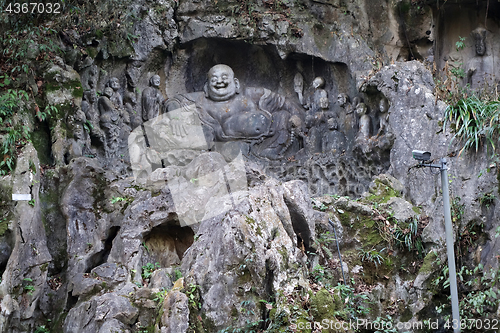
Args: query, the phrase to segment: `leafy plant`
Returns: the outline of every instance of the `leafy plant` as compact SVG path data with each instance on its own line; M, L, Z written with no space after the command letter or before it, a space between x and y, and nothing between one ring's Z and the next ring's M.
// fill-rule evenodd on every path
M451 68L450 71L450 72L458 78L461 79L465 78L466 75L464 69L463 70L462 65L464 64L460 63L456 65L459 67L455 68Z
M458 51L460 51L464 49L465 47L465 42L466 38L464 37L459 36L459 40L455 43L456 49Z
M22 90L17 90L7 89L0 97L0 133L4 136L0 150L0 175L3 175L13 170L15 164L17 153L16 147L17 147L23 144L29 139L30 135L28 128L20 123L16 124L13 123L13 116L18 110L22 99L28 100L28 95L26 91Z
M45 327L47 326L43 325L40 325L42 326L38 326L34 332L35 333L50 333L49 329Z
M140 37L139 35L135 35L130 33L127 33L126 38L130 43L135 43L138 38Z
M56 42L54 36L57 36L57 31L44 25L38 26L29 20L27 22L21 23L22 20L17 20L16 24L12 27L5 29L0 35L0 44L2 51L0 54L0 59L4 64L5 71L15 76L21 73L30 74L34 72L34 62L29 58L30 53L35 50L39 52L37 59L43 59L47 60L51 58L51 54L60 54L62 51Z
M141 244L147 252L149 255L150 253L150 252L149 248L144 241L141 243Z
M182 278L182 274L180 270L179 269L175 269L173 273L173 280L176 281L181 278Z
M28 295L32 295L32 294L35 290L35 288L31 283L34 281L30 278L26 278L22 280L27 283L23 288L25 292L26 291Z
M126 199L122 197L114 197L110 199L111 204L114 204L118 202L125 201L126 201Z
M154 271L160 268L160 266L158 262L154 263L156 264L148 263L146 265L142 266L142 273L141 275L144 280L145 280L149 279Z
M406 248L410 251L415 249L420 257L422 257L424 248L422 242L421 237L418 236L418 220L416 217L403 228L402 228L400 223L396 224L393 235L397 245L401 247Z
M346 312L336 312L335 315L343 317L347 316L349 318L343 318L346 320L350 319L355 321L359 318L364 317L370 312L369 307L370 301L368 295L364 293L360 293L356 294L353 287L348 285L338 283L338 285L334 287L334 290L339 293L340 297L344 304Z
M318 283L325 284L325 282L330 280L331 278L331 276L328 271L324 269L321 265L317 264L313 269L311 273L311 277L314 281Z
M47 120L51 115L56 115L58 112L58 110L56 106L52 105L47 105L42 113L40 110L36 115L38 118L40 122Z
M197 290L199 286L194 284L189 284L185 292L185 293L188 297L188 301L190 306L194 309L199 310L201 309L201 304L198 300L199 298L197 294Z
M165 298L169 291L167 290L169 289L161 288L161 290L155 293L155 295L156 297L152 300L158 303L158 306L161 306L163 303Z
M449 122L451 129L455 133L452 140L457 139L464 143L459 154L461 154L465 149L474 148L477 153L482 142L488 142L492 148L494 153L496 148L496 144L498 137L498 130L500 126L500 101L496 100L490 101L485 101L480 99L475 95L461 99L454 105L450 105L446 108L443 125L443 131Z
M376 333L398 333L398 331L393 323L393 320L391 316L387 315L385 316L387 317L377 317L373 322L373 326L378 328L380 328L374 332Z
M324 204L323 203L316 200L312 200L314 210L315 209L317 209L324 212L325 211L326 211L328 207Z
M381 254L385 249L384 247L382 250L378 251L374 249L373 249L366 251L364 249L360 249L359 256L363 262L364 261L365 261L373 263L376 267L386 260L384 258Z
M487 193L483 193L479 198L479 202L481 206L486 206L484 207L489 208L490 205L493 204L496 198L494 194L491 192Z
M323 259L327 262L333 258L333 254L330 249L330 247L334 246L335 238L330 232L326 232L319 235L318 236L315 241L314 241L317 248L317 252L321 257Z
M457 273L459 288L463 289L462 297L459 304L461 319L467 321L474 319L496 318L494 314L500 303L500 296L497 289L498 283L500 280L500 271L491 269L486 273L483 266L480 264L471 269L463 266ZM443 276L448 276L448 267L444 267L442 272L443 274L436 278L433 283L438 286L442 283L442 287L445 289L449 287L449 279ZM449 302L436 307L436 312L445 314L444 319L448 321L450 317L449 310Z
M460 221L464 215L465 213L465 204L461 204L461 198L456 196L452 198L451 203L451 214L452 220L454 223Z

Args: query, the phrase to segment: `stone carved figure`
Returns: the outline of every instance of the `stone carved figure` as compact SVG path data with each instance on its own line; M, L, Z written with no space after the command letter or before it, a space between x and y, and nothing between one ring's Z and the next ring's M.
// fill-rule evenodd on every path
M362 151L365 153L369 151L369 143L368 141L370 137L371 120L368 114L368 109L365 103L357 103L356 109L356 113L359 118L358 125L359 123L358 129L358 133L356 137L356 143L362 146Z
M365 140L369 139L370 135L370 130L371 122L370 118L368 114L368 110L367 106L363 103L361 101L356 107L356 113L359 118L358 137L364 140Z
M471 32L471 36L473 37L475 45L475 49L476 55L480 56L484 56L486 52L486 29L480 27L478 28L477 28Z
M328 92L324 89L325 82L322 77L316 77L311 84L311 92L305 107L307 108L305 125L308 129L308 137L306 141L307 150L311 153L322 152L322 145L321 141L322 137L322 133L326 130L326 125L328 118L332 118L333 114L328 111L329 107Z
M281 96L265 88L241 87L239 80L234 77L234 72L229 66L220 64L214 66L209 70L206 84L203 92L197 92L179 95L166 101L166 109L170 112L194 104L199 117L201 121L207 142L211 145L215 142L224 142L236 140L246 142L254 155L258 157L273 159L280 158L284 153L283 148L290 144L292 138L289 127L289 120L291 116L296 115L301 119L302 115L298 108Z
M325 82L322 77L316 77L313 81L311 85L311 91L310 96L307 102L305 107L313 112L317 112L321 110L325 110L329 108L328 94L324 88Z
M123 107L123 101L122 97L119 92L120 86L121 88L118 78L114 77L113 77L108 81L107 87L111 87L113 92L111 96L110 95L110 100L115 106L119 108Z
M152 119L158 116L160 112L160 106L163 101L163 97L159 89L160 84L161 80L159 75L153 75L150 79L150 86L143 91L142 96L142 118L144 122Z
M88 74L88 78L87 83L90 89L91 90L95 90L97 85L99 71L97 66L96 65L92 65L89 70Z
M303 130L303 123L301 119L296 115L294 115L289 118L289 120L290 140L288 141L286 145L282 147L280 154L281 155L283 155L295 142L299 142L299 146L302 146L304 141L307 137Z
M120 128L123 122L121 121L120 112L118 108L114 104L111 100L111 98L113 95L113 89L110 87L106 87L104 90L103 95L99 98L98 103L98 107L100 115L100 124L106 135L105 140L106 138L105 149L107 157L115 157L120 144Z
M141 124L142 124L142 115L138 112L139 104L139 94L137 90L137 85L140 74L138 67L131 63L126 72L127 84L127 89L124 94L124 107L129 116L131 129L133 129Z
M340 107L344 108L348 105L349 101L349 97L348 95L344 93L340 93L337 98L337 101Z
M97 96L95 91L92 90L84 92L81 107L82 112L86 115L86 119L90 124L90 135L92 139L104 146L105 142L105 135L100 127L100 117L99 113L97 109Z
M328 130L324 132L322 139L322 152L327 152L332 151L338 152L342 151L346 149L346 138L344 134L338 130L338 124L335 118L330 118L327 122L327 126Z
M339 107L339 111L340 117L343 121L342 121L344 130L345 129L350 129L355 127L355 117L353 108L350 102L350 100L349 96L345 93L340 93L337 97L337 103Z
M301 105L304 105L305 102L303 96L303 82L304 80L302 74L298 73L297 73L294 78L294 91L297 93L299 101Z
M379 129L377 135L378 136L379 136L385 132L388 125L388 115L389 105L388 100L384 97L383 96L379 102Z
M487 38L486 40L487 30L481 27L478 27L471 32L472 39L474 40L474 44L475 56L468 60L465 69L466 74L465 83L467 85L474 89L483 88L487 88L484 86L492 86L494 83L494 76L490 73L495 73L494 63L492 56L487 54Z
M68 119L68 123L71 124L72 129L73 133L73 138L69 140L68 145L68 150L65 157L67 162L76 157L82 156L90 152L90 138L84 128L84 125L86 121L86 117L85 113L81 110L77 110L75 114Z

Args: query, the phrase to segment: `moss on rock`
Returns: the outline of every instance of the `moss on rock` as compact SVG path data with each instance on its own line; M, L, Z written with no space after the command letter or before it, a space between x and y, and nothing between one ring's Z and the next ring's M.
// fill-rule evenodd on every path
M330 294L326 289L320 289L311 299L311 312L315 321L321 321L324 319L332 319L335 315L335 311L339 310L336 305L333 298Z
M422 265L419 271L419 274L425 274L430 273L438 269L438 266L437 261L438 257L435 251L430 251L426 256Z
M381 204L382 203L386 203L393 197L400 197L399 193L395 189L388 185L383 183L380 179L375 179L374 186L369 189L371 194L364 200L369 202Z

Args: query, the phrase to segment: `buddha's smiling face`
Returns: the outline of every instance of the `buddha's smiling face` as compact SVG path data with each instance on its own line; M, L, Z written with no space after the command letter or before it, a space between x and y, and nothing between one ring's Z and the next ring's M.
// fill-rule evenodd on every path
M239 84L237 79L234 78L234 73L230 67L225 65L216 65L209 70L208 75L208 95L212 100L217 101L224 101L229 99L234 96L237 90Z

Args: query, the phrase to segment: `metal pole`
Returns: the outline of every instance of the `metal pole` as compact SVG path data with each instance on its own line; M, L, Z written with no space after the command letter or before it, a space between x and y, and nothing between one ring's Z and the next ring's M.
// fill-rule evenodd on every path
M344 285L347 285L347 282L345 278L343 267L342 257L341 256L339 244L334 223L329 218L329 222L332 227L334 231L334 236L335 236L338 253L338 257L339 256L341 270L344 282Z
M450 288L452 305L452 315L453 319L452 324L455 333L460 332L460 322L459 307L456 274L454 250L453 229L451 218L450 202L449 193L447 168L446 163L446 158L441 158L441 177L443 197L444 214L447 251L449 271Z

